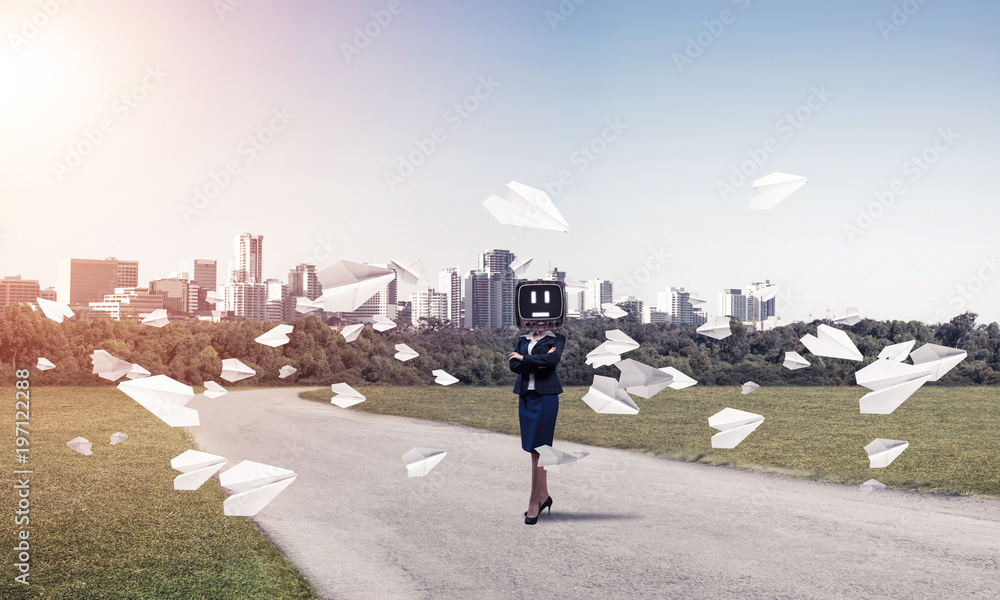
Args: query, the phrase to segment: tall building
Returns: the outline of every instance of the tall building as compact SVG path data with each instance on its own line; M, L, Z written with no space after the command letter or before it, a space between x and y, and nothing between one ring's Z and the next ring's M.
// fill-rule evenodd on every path
M138 286L138 261L120 260L113 257L105 258L105 260L117 262L116 279L116 283L115 288L134 288Z
M292 320L292 306L289 301L292 298L289 293L289 285L277 279L268 279L265 283L266 291L265 320L275 322L282 322Z
M93 302L102 302L105 295L114 293L116 288L134 287L138 285L138 261L121 261L112 257L101 259L60 259L57 264L57 301L73 306L84 307Z
M633 316L642 319L644 315L644 301L634 296L627 296L619 299L617 306L628 312Z
M594 279L582 282L588 287L584 291L582 311L601 312L603 304L613 302L613 282L600 279Z
M690 302L690 292L685 291L683 287L680 288L672 287L664 291L657 293L657 308L665 311L670 314L670 320L674 323L685 325L694 324L693 308Z
M489 272L478 270L471 270L466 279L464 303L465 307L463 327L471 329L492 329L490 317L493 314L490 307L492 298L491 289L491 280Z
M446 296L446 319L456 327L461 325L462 307L461 283L461 278L458 266L443 268L438 277L438 290Z
M485 251L478 256L478 268L470 272L466 279L465 302L465 326L471 328L481 328L492 329L515 326L514 295L517 279L510 267L516 256L508 250L494 249Z
M717 315L722 316L730 316L742 322L747 320L747 298L744 294L742 289L734 288L727 288L718 293Z
M316 272L316 266L308 263L301 263L290 270L288 274L288 281L289 295L294 298L305 297L310 300L314 300L322 294L322 286L319 281Z
M248 233L242 233L234 237L233 255L230 264L229 283L263 283L262 271L263 235L255 235Z
M160 294L163 298L163 308L167 309L168 313L193 314L198 310L198 303L200 287L185 277L171 277L152 280L149 284L149 294Z
M410 314L411 322L415 328L422 326L421 319L434 318L442 321L447 318L448 310L448 294L435 291L432 287L428 287L426 291L412 293L410 296Z
M18 276L11 276L0 279L0 309L10 304L27 303L34 304L40 293L40 288L38 280L25 280Z
M206 290L213 291L217 291L218 266L216 260L202 259L180 260L180 270L187 273L188 277L192 283Z
M766 291L773 291L774 284L771 284L769 280L765 280L765 282L753 282L746 288L745 293L747 297L747 316L746 321L759 322L763 321L769 317L776 316L775 301L773 297L766 301L762 302L759 298Z
M234 316L246 319L267 320L267 286L263 283L228 283L223 286L225 303L224 310L233 313Z

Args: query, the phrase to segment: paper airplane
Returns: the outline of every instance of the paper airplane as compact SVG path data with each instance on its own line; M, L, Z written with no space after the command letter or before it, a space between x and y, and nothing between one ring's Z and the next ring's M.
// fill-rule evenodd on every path
M870 461L870 468L882 468L886 467L896 459L908 446L908 442L904 441L878 438L864 447Z
M110 435L110 445L116 445L121 442L128 438L128 436L120 431Z
M774 298L780 290L780 286L776 284L765 286L757 289L754 296L761 302L766 302Z
M192 388L165 375L157 375L151 377L121 382L117 388L172 427L198 426L200 423L197 411L183 406L195 396Z
M931 381L937 381L967 357L967 351L933 344L925 344L912 352L908 355L914 364L931 370Z
M756 210L769 210L807 183L807 178L778 172L774 172L760 179L754 181L752 187L759 195L751 198L749 202L749 208Z
M406 465L408 477L419 477L427 475L433 468L445 458L446 452L442 450L436 450L425 448L417 448L415 447L403 455L402 457Z
M579 462L580 460L589 455L588 451L581 451L573 453L565 453L548 445L545 445L534 448L539 455L537 466L544 467L546 471L559 475Z
M228 393L228 391L214 381L207 381L203 383L206 390L202 393L208 398L213 399L220 397Z
M300 313L307 314L317 310L321 310L325 307L323 301L319 299L311 300L306 297L297 297L295 310Z
M342 328L340 332L348 343L355 341L364 327L364 324L360 323L356 324L348 325Z
M617 319L628 315L629 313L612 303L602 303L603 316L614 319Z
M860 398L860 414L890 414L933 376L931 369L886 359L879 359L855 373L856 382L873 391Z
M697 328L696 332L709 337L719 340L724 339L732 335L730 320L730 316L718 316L716 317L710 317L707 322Z
M404 362L417 357L419 354L411 348L405 344L396 344L395 347L397 353L393 356L397 359Z
M218 292L213 290L209 290L206 294L206 302L214 304L225 302L225 298L222 294Z
M665 367L658 370L672 376L673 380L667 387L676 390L682 389L696 385L697 381L678 370L672 367Z
M591 365L595 368L603 366L611 365L621 360L621 354L640 348L640 344L618 329L605 332L606 341L587 354L585 364Z
M524 259L517 259L512 262L509 266L514 273L515 277L522 277L529 267L533 259L534 258L526 258Z
M138 379L151 376L151 372L136 363L133 363L126 375L128 379Z
M863 360L863 356L845 332L821 323L817 329L817 335L806 334L800 340L812 354L819 356L852 360Z
M36 369L42 371L50 370L56 367L52 362L45 358L39 357L36 363Z
M410 261L406 260L390 260L390 267L395 268L398 279L407 284L416 285L420 278L424 276L425 271L421 261L419 260Z
M322 300L324 309L333 312L350 312L355 310L385 287L396 278L396 272L391 269L351 261L339 260L316 274L323 288L323 294L318 300Z
M279 378L283 379L288 377L297 371L297 369L289 365L285 365L279 369Z
M620 387L618 380L610 377L595 375L594 380L588 392L581 399L596 412L603 414L626 414L633 415L638 413L639 409L624 388Z
M849 326L853 326L862 320L859 314L857 307L849 307L846 311L835 316L832 320L835 323Z
M783 364L784 367L790 370L795 370L808 367L810 366L810 362L796 352L786 352Z
M578 279L571 277L567 276L564 281L567 293L574 292L586 291L588 289L588 285Z
M901 362L906 359L916 342L916 340L910 340L910 341L889 345L883 348L881 352L879 353L878 358L892 361Z
M869 479L860 485L860 494L862 498L866 498L886 488L886 486L877 480Z
M761 386L752 381L748 381L742 384L742 389L741 394L748 394L756 390Z
M331 403L343 408L347 408L366 400L366 397L364 396L349 385L345 383L331 384L331 389L336 395L331 398Z
M432 374L436 377L435 382L436 383L447 386L458 382L459 380L445 371L440 369L436 370L432 370Z
M373 323L372 327L377 331L382 332L395 328L397 325L394 321L383 315L377 314L373 316Z
M234 358L222 360L223 368L220 377L230 382L236 382L253 376L257 373L239 360Z
M224 501L224 514L230 516L254 516L298 477L294 471L246 460L245 460L230 469L220 474L220 485L236 493Z
M287 344L290 340L288 334L292 333L294 326L286 324L279 324L266 332L255 338L255 342L274 348Z
M119 359L104 350L95 350L90 357L93 367L92 373L111 381L116 381L128 373L133 368L133 364Z
M619 380L619 386L625 388L626 392L648 399L670 385L673 381L672 375L666 372L632 359L625 359L614 364L620 369L621 373Z
M91 451L92 443L83 437L76 437L65 444L70 448L84 455L91 455L94 453Z
M699 305L707 302L707 300L702 297L701 294L694 292L689 293L688 302L693 306Z
M726 408L708 419L709 426L721 431L711 437L712 448L733 449L741 442L765 420L763 416L731 408Z
M62 323L64 318L69 317L73 317L74 313L66 304L41 298L36 298L36 302L43 313L45 317L58 323Z
M196 490L214 474L222 468L227 461L224 457L190 449L171 459L170 464L173 469L183 473L173 479L173 486L175 490Z
M502 198L496 195L492 195L483 202L483 206L502 224L568 232L569 225L547 195L543 191L512 181L507 186L507 199Z
M169 323L168 317L166 309L156 309L141 321L141 325L148 325L159 328L163 327Z

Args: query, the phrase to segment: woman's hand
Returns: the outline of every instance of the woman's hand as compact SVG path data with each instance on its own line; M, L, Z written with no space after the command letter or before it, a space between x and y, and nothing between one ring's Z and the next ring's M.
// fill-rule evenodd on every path
M521 361L523 360L523 356L519 353L515 352L511 352L508 356L508 360L516 360Z

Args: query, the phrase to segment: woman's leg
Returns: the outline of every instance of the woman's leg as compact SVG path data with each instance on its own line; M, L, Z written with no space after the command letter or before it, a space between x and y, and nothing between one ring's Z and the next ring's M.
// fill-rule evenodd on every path
M539 499L539 477L538 472L541 471L544 473L544 468L537 466L539 455L538 453L531 453L531 471L532 475L531 492L529 500L529 505L526 516L533 518L538 516L539 508L539 504L545 499Z

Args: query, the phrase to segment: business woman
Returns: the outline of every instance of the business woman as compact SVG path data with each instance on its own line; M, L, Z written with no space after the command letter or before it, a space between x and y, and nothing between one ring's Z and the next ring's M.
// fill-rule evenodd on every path
M516 339L513 352L508 355L510 370L517 374L513 390L519 397L519 417L522 448L531 455L532 475L528 509L525 513L525 523L531 525L535 524L541 511L548 508L551 513L552 499L547 492L547 471L542 467L538 467L539 454L533 449L545 445L552 446L558 407L558 395L563 391L556 371L566 340L565 336L549 331L540 332L536 330Z

